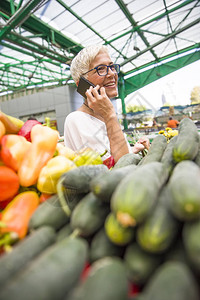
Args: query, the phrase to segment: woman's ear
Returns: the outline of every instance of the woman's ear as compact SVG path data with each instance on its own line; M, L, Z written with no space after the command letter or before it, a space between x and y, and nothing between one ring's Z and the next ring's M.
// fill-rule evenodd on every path
M79 82L79 81L80 80L76 81L76 85L78 86Z

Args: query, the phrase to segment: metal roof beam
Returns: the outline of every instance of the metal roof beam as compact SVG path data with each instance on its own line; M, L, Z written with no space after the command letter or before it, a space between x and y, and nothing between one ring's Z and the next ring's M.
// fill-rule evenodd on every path
M114 1L118 4L120 8L123 12L133 27L137 27L136 31L137 31L138 34L147 47L151 46L150 45L148 41L141 30L140 29L139 27L138 29L137 23L133 18L126 6L122 0L116 0ZM158 58L153 49L150 49L150 51L156 60L158 59Z
M5 38L8 33L14 28L25 21L29 16L33 9L37 7L39 3L43 2L45 0L29 0L25 5L15 12L15 13L7 22L7 23L0 32L0 41Z
M88 28L92 31L103 40L105 44L109 44L117 53L119 53L125 60L126 56L122 54L119 50L112 45L101 35L95 30L78 15L68 6L61 0L55 0L60 4L74 16Z
M166 16L166 12L163 13L157 16L156 17L149 20L140 25L138 25L129 30L118 36L110 40L109 39L109 43L111 43L117 40L126 35L136 31L147 25L152 23L153 22L157 21ZM194 0L186 0L179 5L168 10L167 13L168 14L169 14L189 4L192 2L194 2ZM199 0L197 0L198 3Z
M172 38L176 35L177 35L185 30L190 28L200 22L200 18L197 19L183 27L173 32L164 38L153 44L145 49L125 60L121 63L121 67L122 66L128 63L138 57L145 53L151 49L166 41L171 38Z
M200 51L195 51L197 52L194 52L170 61L168 61L160 65L156 65L153 67L145 71L135 75L124 80L125 82L125 96L126 96L135 91L147 85L148 84L153 82L173 72L194 62L200 59Z
M67 57L52 50L35 42L34 42L29 39L18 34L13 32L14 33L9 33L5 39L6 40L23 48L23 49L27 49L31 51L50 58L59 62L66 63L67 59L68 59Z
M80 44L76 43L69 38L68 38L63 34L57 30L47 24L35 16L34 15L30 15L26 21L22 24L22 27L26 30L33 33L34 34L42 34L43 38L47 40L49 43L52 39L52 33L54 34L55 40L57 45L60 45L60 47L71 52L71 53L76 54L83 48ZM5 14L6 13L9 17L11 15L10 2L6 0L1 0L1 8Z
M189 52L193 50L198 50L200 47L200 43L196 44L194 44L194 45L175 52L170 54L170 55L165 56L160 58L159 59L158 63L159 63L163 61L167 60L176 56L182 54ZM136 69L131 70L125 73L123 73L124 76L131 75L129 74L133 74L134 77L134 73L139 71L140 70L145 69L153 65L155 65L155 61L152 61L146 64L136 68Z

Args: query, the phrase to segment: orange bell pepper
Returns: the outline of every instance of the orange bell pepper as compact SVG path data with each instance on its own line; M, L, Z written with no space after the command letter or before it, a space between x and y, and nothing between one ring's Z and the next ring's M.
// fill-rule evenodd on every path
M48 127L37 124L32 128L31 133L31 139L32 143L25 156L19 168L18 173L21 185L27 187L36 184L41 169L45 166L49 159L53 157L56 147L59 136L58 131L52 129Z
M1 140L1 158L6 166L7 166L11 168L16 171L20 168L19 167L31 144L31 143L27 141L25 137L19 136L14 134L10 134L8 135L4 135Z
M27 191L17 195L6 207L2 212L1 223L0 233L3 234L9 232L15 232L18 236L19 239L23 239L26 235L28 231L28 227L30 219L32 215L38 206L39 204L39 197L37 193L33 191Z
M0 201L4 201L10 199L8 198L14 197L17 193L19 189L20 184L19 183L19 178L17 174L10 168L6 166L0 166Z

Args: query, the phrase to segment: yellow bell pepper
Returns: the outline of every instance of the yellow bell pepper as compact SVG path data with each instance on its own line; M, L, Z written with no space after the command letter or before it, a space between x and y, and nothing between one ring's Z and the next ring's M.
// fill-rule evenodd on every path
M101 158L100 154L90 148L86 148L78 152L76 157L75 157L74 161L77 166L88 165L93 165L102 164L103 162L102 158Z
M31 133L31 140L32 142L19 168L18 173L19 178L21 186L27 187L36 184L41 170L52 157L53 157L56 147L59 136L58 131L52 129L48 127L37 124L32 128Z
M57 154L58 155L64 156L69 159L72 160L76 157L76 155L75 151L74 151L68 147L64 146L62 143L58 143L56 148Z
M2 121L0 119L0 141L1 139L6 132L6 129Z
M62 174L72 169L76 168L76 166L74 162L67 158L63 156L58 156L51 158L46 165L42 169L39 175L39 177L37 183L37 189L43 193L49 194L53 194L57 192L57 183Z

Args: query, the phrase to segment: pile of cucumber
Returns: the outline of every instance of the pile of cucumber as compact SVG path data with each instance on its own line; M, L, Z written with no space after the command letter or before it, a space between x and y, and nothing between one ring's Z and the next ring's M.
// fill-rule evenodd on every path
M40 205L33 215L29 224L29 233L25 239L16 244L11 252L0 256L0 300L7 300L134 300L200 300L200 294L200 138L196 127L192 120L185 118L180 123L178 136L173 137L167 144L166 138L160 134L154 139L147 154L144 158L136 154L128 154L123 156L111 170L104 165L81 166L62 175L58 184L58 193L50 198ZM131 294L132 283L141 291L135 295Z

